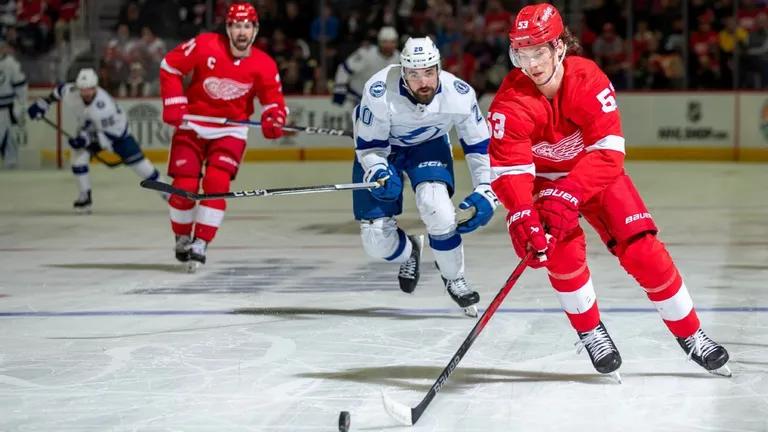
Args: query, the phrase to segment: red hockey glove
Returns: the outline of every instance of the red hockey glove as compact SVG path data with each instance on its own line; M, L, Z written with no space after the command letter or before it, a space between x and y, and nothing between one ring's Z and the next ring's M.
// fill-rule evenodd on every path
M578 228L579 224L579 206L581 202L581 194L577 185L565 179L561 179L552 183L547 184L536 196L535 206L540 215L542 222L547 229L547 232L557 240L561 240Z
M546 265L548 247L550 246L538 214L532 207L526 205L509 212L506 219L509 233L516 254L521 258L525 256L528 250L533 250L537 253L529 260L528 265L533 268L540 268Z
M183 121L183 116L188 113L187 108L187 97L173 97L171 98L166 98L163 102L163 122L175 127L177 127L181 125Z
M282 137L284 133L283 128L286 121L286 113L284 108L279 106L275 106L268 109L262 113L261 122L263 136L268 139L276 139Z

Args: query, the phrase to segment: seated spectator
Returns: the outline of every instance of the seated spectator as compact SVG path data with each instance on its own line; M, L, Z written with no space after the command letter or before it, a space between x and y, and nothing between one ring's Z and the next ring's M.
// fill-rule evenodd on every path
M721 75L724 88L733 88L734 75L736 70L735 59L736 52L743 53L743 49L746 45L748 37L747 31L738 25L738 21L732 16L725 18L723 29L719 32L718 37L721 61Z
M499 0L489 0L486 9L484 16L485 28L488 36L494 45L508 44L508 33L514 18L514 16L503 8Z
M339 19L335 16L331 7L326 5L323 9L322 15L313 20L310 27L310 36L312 41L319 42L323 40L327 42L334 42L338 37L340 24Z
M48 38L51 28L50 18L47 16L46 11L47 6L44 0L21 0L18 2L17 19L17 27L22 50L27 53L36 54L43 52L49 47Z
M6 29L11 27L15 27L17 20L17 7L16 0L0 0L0 34L4 34Z
M477 60L470 52L462 52L461 40L457 40L451 44L443 64L445 70L470 83L474 81L478 65Z
M680 52L663 49L660 53L651 55L649 59L649 65L652 71L653 80L652 89L683 89L685 74L685 68L682 56Z
M626 56L623 39L616 34L613 24L609 23L604 23L602 32L595 41L592 48L595 61L602 69L616 88L621 89L626 88L626 73L627 67L626 60Z
M711 29L711 24L708 18L701 16L698 21L698 26L696 30L690 34L689 42L691 51L694 74L691 87L694 88L717 88L719 84L713 81L713 76L720 76L719 64L718 34ZM701 79L706 81L707 85L704 85L696 80Z
M46 0L48 7L48 13L53 22L54 34L54 41L57 46L71 39L72 25L78 17L79 13L80 4L79 0Z
M303 14L296 0L289 0L284 3L284 12L278 20L276 24L276 28L281 28L289 39L296 40L298 39L309 40L310 17L306 10Z
M120 12L118 20L119 24L126 24L132 37L138 37L143 26L140 20L141 8L136 0L132 0L123 6Z
M197 35L200 31L204 29L206 24L207 2L206 0L182 0L180 9L179 10L180 19L179 36L183 39L189 39Z
M144 71L148 71L145 78L149 81L157 81L159 74L159 70L160 64L167 51L167 48L164 41L156 36L149 26L144 26L141 31L141 38L137 41L132 58L142 64Z
M768 15L764 13L758 13L755 18L754 29L749 32L747 43L745 64L744 68L747 75L746 84L748 88L762 89L768 86Z
M152 85L147 81L146 72L141 62L132 62L129 68L129 73L127 79L121 83L118 91L119 97L144 97L152 95L153 93Z

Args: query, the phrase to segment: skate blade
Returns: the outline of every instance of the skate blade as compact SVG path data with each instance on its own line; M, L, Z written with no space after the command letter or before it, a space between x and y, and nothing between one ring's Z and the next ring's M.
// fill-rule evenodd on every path
M185 264L186 272L189 273L196 273L197 269L199 268L201 264L199 262L190 260L191 261L186 262Z
M708 372L714 375L719 376L730 378L732 377L732 373L728 365L723 365L723 366L717 369L712 370L708 370Z
M617 384L622 384L623 382L620 373L617 371L615 371L608 374L612 379L616 381Z
M81 215L88 215L92 214L92 210L91 207L85 207L83 208L79 208L75 209L76 214Z
M469 317L476 318L478 315L478 311L476 305L472 305L467 307L463 308L463 311L465 315Z

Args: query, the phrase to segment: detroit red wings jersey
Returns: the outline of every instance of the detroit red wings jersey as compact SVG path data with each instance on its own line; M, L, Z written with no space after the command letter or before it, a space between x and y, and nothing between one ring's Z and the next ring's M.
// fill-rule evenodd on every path
M505 176L528 176L527 184L532 185L533 176L553 180L566 176L578 166L579 175L590 175L588 166L579 163L587 155L596 150L611 150L624 153L624 140L621 129L620 117L613 88L606 76L593 61L580 57L568 57L563 61L564 75L560 88L553 99L547 99L520 69L515 69L507 75L489 109L488 120L491 136L489 152L495 190L500 189L496 182L506 183ZM531 191L520 191L512 201L517 201Z
M190 114L220 117L236 120L246 120L254 113L254 97L258 98L264 110L276 106L285 107L285 102L282 93L279 74L274 60L264 52L254 47L248 57L237 59L231 55L228 37L215 33L204 33L179 45L167 54L161 64L161 95L164 105L186 103ZM191 72L192 78L187 90L183 88L182 77Z

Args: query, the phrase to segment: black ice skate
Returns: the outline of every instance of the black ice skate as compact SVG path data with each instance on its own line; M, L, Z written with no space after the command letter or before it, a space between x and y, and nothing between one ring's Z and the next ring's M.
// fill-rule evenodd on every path
M190 248L192 241L191 237L187 235L178 235L174 237L176 242L174 250L176 259L180 262L185 263L189 261L189 256Z
M441 276L447 290L452 299L461 307L466 315L473 318L478 316L478 313L476 305L479 301L480 297L478 293L470 288L463 275L458 278L453 280L448 280Z
M716 375L728 377L732 376L730 369L726 364L729 359L729 355L725 348L712 340L699 328L693 335L686 338L676 338L679 344L687 355L688 359L692 360L709 372Z
M187 271L190 273L194 273L197 269L197 268L206 263L206 257L207 243L201 239L196 239L189 245L189 259L187 263Z
M73 202L73 207L76 212L82 214L91 214L92 201L91 192L89 189L87 192L81 192L77 200Z
M410 256L407 261L401 264L398 276L400 288L404 293L412 293L415 289L420 277L420 262L423 245L423 235L417 236L408 236L412 245L412 251Z
M600 373L613 375L617 382L621 383L621 378L618 370L622 362L620 354L601 320L597 327L591 331L587 332L577 332L581 341L575 342L578 347L577 353L580 353L585 347L588 353L594 367Z

